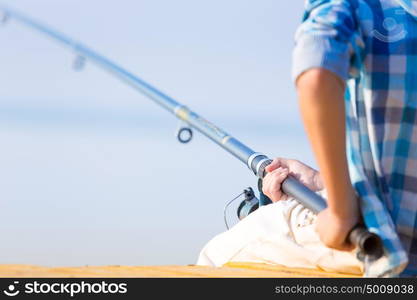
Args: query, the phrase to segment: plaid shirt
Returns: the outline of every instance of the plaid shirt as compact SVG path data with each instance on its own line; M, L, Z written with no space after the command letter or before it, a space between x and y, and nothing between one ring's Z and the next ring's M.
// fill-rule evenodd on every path
M373 276L398 274L402 271L404 276L417 275L417 1L408 0L307 0L304 19L296 34L296 44L294 52L293 73L294 80L307 69L320 67L331 71L347 82L346 96L348 161L352 183L361 199L361 207L365 223L369 230L379 235L383 239L386 256L369 268Z

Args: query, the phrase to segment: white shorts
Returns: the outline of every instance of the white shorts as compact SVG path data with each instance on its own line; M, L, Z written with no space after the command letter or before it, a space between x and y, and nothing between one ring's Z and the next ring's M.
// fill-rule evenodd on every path
M290 199L261 207L241 221L229 230L214 237L202 250L198 259L197 265L216 266L221 266L229 262L246 262L275 264L293 268L308 268L321 269L327 271L351 274L362 274L364 270L363 263L356 258L356 251L348 252L335 250L327 247L321 242L315 228L315 215L301 205L294 199Z

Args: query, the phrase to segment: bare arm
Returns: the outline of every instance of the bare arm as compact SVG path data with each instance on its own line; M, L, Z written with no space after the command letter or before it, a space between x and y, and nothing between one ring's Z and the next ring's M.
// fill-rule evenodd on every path
M321 213L317 221L317 230L323 242L330 247L343 250L350 250L351 246L345 242L348 233L357 222L359 218L358 202L350 181L346 153L346 140L344 95L345 87L344 82L336 75L324 69L318 68L303 73L297 80L297 87L302 118L318 164L323 182L327 190L328 200L328 209Z

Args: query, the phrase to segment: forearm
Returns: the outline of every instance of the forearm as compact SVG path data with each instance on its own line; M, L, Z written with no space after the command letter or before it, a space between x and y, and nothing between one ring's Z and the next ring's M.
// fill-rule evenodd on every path
M328 196L328 208L338 215L342 216L351 212L355 207L352 198L353 191L349 176L346 154L346 140L344 93L345 88L343 82L335 75L323 69L313 69L301 75L297 82L301 112L305 127L315 155Z

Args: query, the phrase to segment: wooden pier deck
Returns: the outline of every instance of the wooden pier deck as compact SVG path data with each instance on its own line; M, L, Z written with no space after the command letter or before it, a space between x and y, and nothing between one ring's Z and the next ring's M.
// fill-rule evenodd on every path
M314 277L361 277L357 275L336 273L331 273L316 269L296 269L273 265L245 263L230 263L220 268L215 268L191 265L185 266L96 266L71 267L46 267L31 265L0 265L0 277L11 277L15 278L34 277L39 277L43 278L50 277L60 278L65 277L79 278L126 277L157 278L199 278L203 277L210 278L243 278L258 277L263 278Z

